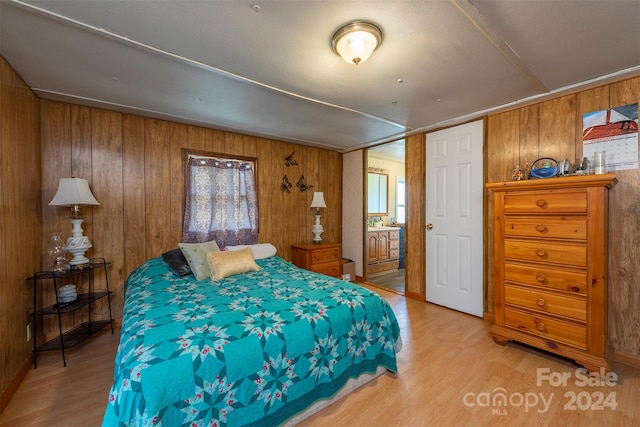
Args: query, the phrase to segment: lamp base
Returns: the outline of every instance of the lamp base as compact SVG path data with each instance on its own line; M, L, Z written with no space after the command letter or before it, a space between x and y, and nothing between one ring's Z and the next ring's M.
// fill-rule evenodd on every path
M90 249L93 245L89 240L87 236L81 236L77 237L70 237L67 239L66 246L67 250L73 255L73 258L69 261L69 265L73 266L77 265L86 264L90 262L88 258L84 256L85 252Z
M320 215L316 213L316 221L313 227L312 231L314 235L313 242L315 244L320 244L322 241L321 235L324 231L322 226L320 223Z

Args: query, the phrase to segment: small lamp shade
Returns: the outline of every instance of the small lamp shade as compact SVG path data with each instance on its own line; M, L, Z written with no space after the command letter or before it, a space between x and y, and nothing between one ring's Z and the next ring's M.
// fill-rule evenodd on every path
M51 206L63 206L86 205L99 205L99 203L92 194L86 179L78 178L61 178L59 181L59 185L56 194L49 204Z
M327 207L324 199L323 192L314 192L313 198L311 206L313 208L325 208Z

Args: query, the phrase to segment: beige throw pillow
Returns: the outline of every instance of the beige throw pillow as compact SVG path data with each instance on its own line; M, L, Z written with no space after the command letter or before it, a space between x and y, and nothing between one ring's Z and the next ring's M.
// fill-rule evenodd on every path
M210 272L207 257L208 253L220 251L216 241L208 241L210 242L198 243L179 243L178 245L189 265L196 279L200 281L210 277Z
M252 255L250 248L237 251L230 251L210 252L207 256L212 281L216 281L232 275L253 271L259 271L260 267L256 263Z

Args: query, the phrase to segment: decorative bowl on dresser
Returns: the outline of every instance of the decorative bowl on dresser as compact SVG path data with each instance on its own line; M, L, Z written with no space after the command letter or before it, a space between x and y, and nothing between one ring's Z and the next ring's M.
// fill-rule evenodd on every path
M494 193L494 267L495 323L490 331L495 342L504 346L511 339L572 359L590 370L610 369L610 350L607 338L607 258L608 236L608 190L618 182L614 174L563 177L535 180L487 183L486 188Z

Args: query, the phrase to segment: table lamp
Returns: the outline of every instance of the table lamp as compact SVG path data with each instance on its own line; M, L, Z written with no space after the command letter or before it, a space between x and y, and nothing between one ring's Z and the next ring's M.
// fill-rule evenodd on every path
M320 244L322 241L321 235L324 231L322 226L320 222L320 208L325 208L327 207L324 199L323 192L314 192L311 208L316 208L316 220L314 225L312 231L314 235L313 242L315 244Z
M82 223L83 221L80 215L82 205L99 205L99 203L92 194L86 179L78 178L60 178L59 185L56 194L49 204L51 206L67 206L71 207L72 236L67 239L66 244L67 250L73 255L73 259L68 263L72 266L82 265L89 263L89 259L84 256L85 252L93 246L87 236L83 235Z

